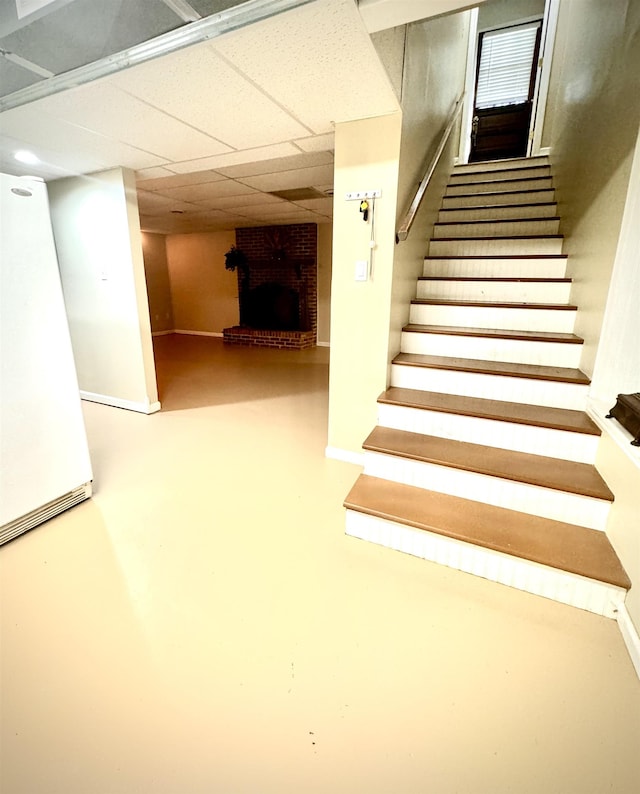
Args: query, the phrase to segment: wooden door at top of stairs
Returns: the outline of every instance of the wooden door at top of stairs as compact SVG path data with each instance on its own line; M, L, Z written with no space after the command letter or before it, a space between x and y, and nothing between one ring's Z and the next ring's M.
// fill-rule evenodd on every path
M533 25L516 26L500 30L483 32L479 34L474 104L469 162L475 162L509 158L524 157L527 153L541 38L541 21ZM528 91L521 83L528 78ZM519 39L529 34L529 41ZM513 71L511 67L512 58L514 63Z

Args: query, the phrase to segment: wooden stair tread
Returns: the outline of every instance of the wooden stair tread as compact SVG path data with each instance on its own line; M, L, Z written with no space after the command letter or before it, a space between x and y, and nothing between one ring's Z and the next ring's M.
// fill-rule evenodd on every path
M425 262L432 260L463 260L467 261L474 260L520 260L524 261L531 260L557 260L562 259L567 260L568 254L553 254L547 253L545 254L479 254L471 255L467 254L455 255L428 255L424 257Z
M572 278L548 278L526 277L495 277L489 276L479 277L457 276L420 276L417 281L432 282L451 282L474 283L487 283L491 284L504 283L541 283L548 284L571 283Z
M485 185L500 186L515 182L519 183L523 182L543 180L552 180L551 174L545 175L521 176L509 175L506 179L502 179L470 180L465 182L464 180L448 183L448 187L456 187L468 185ZM497 170L483 173L499 174L505 172ZM471 175L468 172L466 176ZM526 190L521 191L526 193Z
M459 395L452 395L439 392L431 392L408 388L390 387L378 399L379 403L422 409L499 421L504 421L596 436L601 435L601 431L585 412L569 409L532 405Z
M471 219L467 219L450 221L439 221L434 224L435 226L466 225L498 223L509 223L551 221L560 221L560 216L550 216L548 217L530 217L508 218Z
M433 298L423 299L418 299L411 300L411 304L418 305L432 305L489 308L539 309L566 311L577 311L577 306L569 304L541 303L525 302L490 301L468 300L458 300Z
M392 363L410 366L452 370L483 374L536 379L588 385L591 381L585 374L578 369L525 364L488 361L462 358L458 358L421 354L400 353L394 359Z
M497 241L530 240L564 239L562 234L536 234L526 233L521 235L505 235L495 236L497 235L466 237L443 237L431 238L431 243L448 242L458 242L481 241L493 240Z
M366 439L362 448L366 450L476 473L554 490L613 502L614 497L603 479L592 465L477 444L377 426Z
M626 589L630 589L631 583L604 532L602 532L426 490L361 474L343 503L346 508L427 531L545 565Z
M449 212L459 212L465 209L474 210L489 209L487 210L498 209L502 210L507 209L517 209L525 207L537 207L554 206L558 203L554 201L548 201L546 202L534 202L530 204L499 204L475 206L466 208L458 207L454 208L448 207L441 207L440 212L446 213ZM529 220L529 218L520 218L519 220ZM559 219L559 215L553 219ZM462 221L466 223L471 221Z
M410 323L404 326L403 331L415 333L426 333L461 336L484 337L529 341L558 342L572 344L582 344L584 340L574 334L567 333L500 329L490 329L455 326L429 325Z

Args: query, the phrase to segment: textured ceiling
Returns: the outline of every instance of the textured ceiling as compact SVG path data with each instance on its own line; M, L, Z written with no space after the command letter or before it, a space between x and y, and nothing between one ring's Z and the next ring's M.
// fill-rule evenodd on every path
M164 232L233 228L237 226L305 221L322 222L331 219L331 198L319 198L293 202L269 195L273 191L311 186L326 195L333 183L333 131L335 122L392 113L400 107L353 0L318 0L212 40L6 111L0 114L0 169L9 173L41 175L45 180L122 166L136 170L142 228ZM170 23L166 13L183 23L166 4L158 0L127 2L101 0L102 16L86 22L85 54L96 41L89 32L104 27L118 46L128 46L126 37L138 30L132 16L113 15L114 9L135 6L140 20L159 4L163 10L153 20L161 27ZM84 12L96 2L74 0L27 26L4 37L13 43L36 24L42 36L58 29L49 25L67 15ZM20 54L54 72L66 65L64 47L49 45L41 50L25 45ZM41 158L40 166L23 166L12 159L16 148L29 148ZM200 15L226 3L189 2Z

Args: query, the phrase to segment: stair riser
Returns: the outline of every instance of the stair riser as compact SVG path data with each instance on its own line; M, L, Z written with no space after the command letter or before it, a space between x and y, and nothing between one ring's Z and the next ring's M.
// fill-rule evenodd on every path
M364 452L364 473L397 482L514 510L598 530L604 532L610 508L609 502L582 495L569 493L454 468L371 452Z
M559 237L541 238L522 237L506 239L458 239L452 240L432 239L429 244L428 254L435 257L442 256L474 256L511 255L562 254L563 238Z
M594 465L599 437L586 434L484 418L387 404L378 404L378 425L385 427L508 450L561 459Z
M566 274L567 260L563 258L555 259L521 259L517 258L497 259L485 259L481 258L473 259L440 259L425 259L423 271L423 276L446 277L489 278L564 278Z
M541 177L529 179L519 179L497 183L477 182L458 185L448 185L445 192L445 196L454 196L478 194L488 194L498 192L510 193L526 191L547 190L552 189L552 181L551 177Z
M539 204L516 206L502 206L439 210L438 222L446 222L463 221L512 219L516 220L524 218L548 218L557 216L557 203Z
M551 177L550 165L536 165L526 167L503 169L499 171L494 171L460 172L454 171L451 176L449 184L453 185L473 183L482 181L487 182L495 181L499 186L500 180L505 180L541 177Z
M541 190L524 190L520 192L511 192L487 194L479 194L456 196L443 196L442 209L474 207L490 205L508 205L529 204L553 202L555 198L554 189L546 188Z
M502 160L494 161L490 163L484 162L461 164L454 167L453 174L467 174L479 172L497 172L505 170L510 170L514 168L535 167L542 166L550 164L548 155L542 155L537 157L529 158L523 162L522 158L511 158Z
M396 387L481 398L584 411L589 389L588 385L535 379L437 369L393 364L391 368L391 386Z
M574 368L579 368L582 349L582 345L551 342L544 342L462 336L442 334L418 333L403 331L401 338L401 352L517 363Z
M412 304L410 308L410 323L425 325L440 325L460 327L512 330L545 331L559 333L573 333L576 314L576 310L552 310L532 308L521 309L517 308L472 307L450 306L434 304L425 305Z
M497 220L489 222L435 224L433 238L459 238L497 236L522 236L527 235L531 236L553 234L557 234L559 230L559 219L504 220Z
M417 287L417 299L466 300L470 301L543 303L566 304L570 300L571 282L555 282L489 281L469 281L465 282L453 281L419 281Z
M429 532L347 509L345 534L392 549L530 593L614 619L625 599L626 592L619 588L535 563Z

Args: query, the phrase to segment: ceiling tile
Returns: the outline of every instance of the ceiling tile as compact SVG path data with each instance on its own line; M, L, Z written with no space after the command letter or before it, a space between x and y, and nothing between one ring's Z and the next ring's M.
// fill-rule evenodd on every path
M305 152L325 151L333 151L335 147L335 133L329 133L322 135L314 136L309 138L299 139L293 142Z
M162 194L168 196L201 204L212 201L216 201L218 198L228 196L237 196L256 192L253 188L232 180L226 180L189 186L170 188L162 191Z
M333 154L329 152L320 152L316 153L304 153L287 157L243 164L219 169L222 174L234 178L271 173L327 164L333 164Z
M168 175L167 169L157 169L163 171L164 176L159 174L158 178L140 179L137 182L138 188L146 190L160 190L168 188L179 187L223 180L227 177L210 170L182 175Z
M244 207L262 204L281 204L285 201L272 195L256 192L239 196L219 197L215 199L216 206L226 211L242 213Z
M333 179L333 164L308 168L243 178L242 182L258 190L267 192L272 191L314 186L319 184L332 183Z
M199 131L131 96L105 81L99 81L44 98L39 104L42 112L105 136L141 149L168 160L199 158L231 151L228 147Z
M305 209L315 211L325 215L330 215L333 211L333 198L324 198L320 199L313 199L298 201L295 204Z
M166 167L159 166L146 169L141 169L136 171L136 179L141 181L144 180L153 180L164 176L168 177L172 175L171 172L166 169Z
M308 135L309 131L255 86L217 56L207 42L171 54L123 71L112 78L119 87L235 149L255 148Z
M91 131L49 116L40 111L39 102L6 111L2 115L2 135L14 136L34 148L41 160L47 160L40 152L50 152L60 163L71 162L76 173L85 173L89 170L114 167L118 165L130 168L135 170L165 164L165 160L149 153L99 135ZM88 160L94 164L88 168L85 165Z
M331 133L334 127L332 123L397 112L400 108L391 84L359 15L354 0L318 0L285 14L277 15L214 41L210 46L220 53L253 83L264 90L283 107L289 110L314 133Z
M288 142L225 154L187 162L176 162L170 166L175 173L186 173L208 169L220 169L242 163L250 163L298 154L300 153L296 146Z

